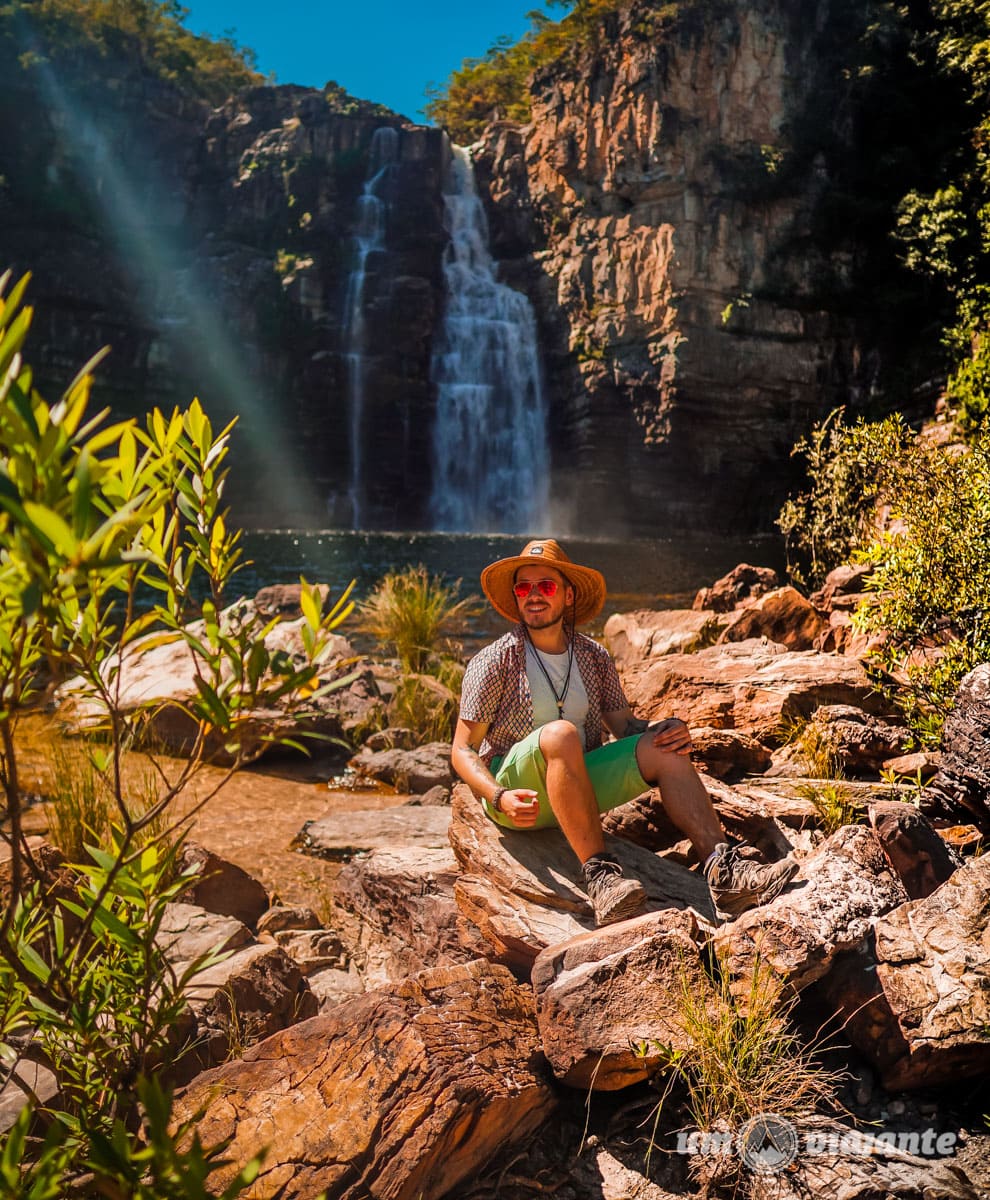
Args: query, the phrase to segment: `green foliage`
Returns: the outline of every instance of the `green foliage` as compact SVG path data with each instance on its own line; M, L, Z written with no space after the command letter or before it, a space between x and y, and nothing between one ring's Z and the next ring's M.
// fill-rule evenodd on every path
M429 661L430 673L406 674L399 683L389 708L390 722L396 726L414 729L424 742L451 741L459 709L460 685L464 670L463 665L455 659L445 656L435 656Z
M818 816L821 829L827 836L847 825L863 823L866 815L862 805L856 802L852 797L849 789L839 782L827 783L816 782L800 785L797 789L799 795L813 804Z
M975 337L972 356L964 360L948 380L947 395L956 410L957 419L965 435L972 439L990 427L990 340L985 332Z
M434 653L440 648L443 635L453 630L457 621L470 613L476 603L476 598L457 599L460 580L448 585L438 576L431 576L424 565L418 564L384 576L367 600L359 605L362 630L374 635L380 643L393 648L404 671L408 673L421 673Z
M850 427L843 423L844 409L835 409L823 422L814 427L809 437L798 442L791 454L804 456L810 486L808 490L788 499L781 510L777 523L787 541L788 573L796 583L818 586L832 569L845 562L862 543L877 497L877 482L875 456L863 439L862 425Z
M198 772L208 745L223 745L237 765L242 755L241 725L246 711L279 702L290 707L348 682L319 677L332 648L332 631L351 610L346 594L325 614L318 591L302 581L302 648L292 656L265 643L276 624L223 601L241 560L238 533L228 528L222 505L229 427L216 434L198 402L168 416L154 409L144 427L88 413L92 362L53 406L38 395L22 353L32 314L22 303L28 278L11 287L9 273L0 279L0 779L9 825L11 899L0 918L0 1061L13 1072L27 1055L40 1056L55 1072L60 1092L57 1103L45 1108L35 1096L0 1148L0 1195L45 1196L76 1194L76 1177L90 1172L94 1194L150 1197L207 1197L220 1150L205 1150L193 1135L181 1142L167 1133L172 1103L151 1075L183 1050L177 1033L189 980L212 960L204 959L177 973L157 942L167 904L183 895L192 877L177 870L168 807ZM49 889L22 833L16 719L37 700L42 673L75 677L80 701L97 716L107 742L87 748L90 766L100 777L100 803L91 780L67 801L67 819L94 826L84 854ZM141 741L155 702L125 713L120 702L123 663L132 653L164 643L179 643L194 665L196 693L183 707L194 734L182 770L167 775L149 758L159 784L147 803L134 803L123 775L122 750ZM222 1195L239 1195L257 1169L249 1163ZM27 1133L34 1118L54 1131L40 1144ZM144 1139L133 1136L137 1118L144 1122Z
M889 510L888 524L861 549L861 558L876 565L867 585L875 595L854 613L854 623L863 631L888 635L872 658L889 682L891 692L922 744L937 745L946 711L963 676L990 657L990 435L982 433L966 451L942 448L921 438L911 443L905 452L887 459L880 474L881 498ZM881 451L886 444L878 426Z
M627 0L573 0L560 0L562 7L571 7L571 11L559 21L553 21L538 9L528 14L532 27L517 43L505 38L499 39L481 59L466 59L442 87L431 86L427 91L428 100L425 111L430 120L445 127L455 143L469 144L477 139L489 121L498 118L524 123L531 119L529 80L537 69L570 53L606 42L605 22L623 8ZM662 5L635 32L642 37L651 37L675 19L679 8L695 8L699 5Z
M880 681L905 714L920 743L937 745L945 712L963 675L990 657L990 433L976 430L969 448L944 447L927 438L915 436L897 415L878 423L842 426L834 413L797 449L807 456L811 489L786 503L778 522L788 539L789 555L796 555L801 565L792 571L799 579L802 566L816 583L834 566L853 557L874 566L865 586L875 595L853 614L858 630L885 637L871 657Z
M719 969L714 989L697 987L695 972L683 965L677 972L672 1012L663 1014L677 1030L676 1046L644 1041L636 1047L641 1054L662 1055L667 1079L660 1103L661 1110L678 1083L685 1090L688 1119L701 1131L734 1130L758 1113L774 1113L796 1122L809 1118L820 1108L834 1109L840 1075L821 1066L821 1046L804 1044L789 1022L797 997L786 996L783 982L757 957L748 983L734 990L727 969Z
M6 34L21 48L21 66L27 70L47 60L88 49L101 57L114 54L138 63L160 77L175 83L188 92L218 105L235 91L263 81L254 68L254 52L238 47L231 37L212 38L193 34L183 24L188 12L175 0L9 0L0 7L0 42Z

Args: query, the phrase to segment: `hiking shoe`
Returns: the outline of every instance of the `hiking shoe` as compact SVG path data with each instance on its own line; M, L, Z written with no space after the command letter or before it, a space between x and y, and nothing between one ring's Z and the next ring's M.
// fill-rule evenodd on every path
M790 858L770 864L742 857L737 848L722 842L716 846L713 857L704 871L718 916L726 921L753 907L768 903L776 897L790 881L798 869L798 864Z
M645 889L639 880L624 878L621 865L612 859L593 857L583 864L582 870L586 890L593 909L597 927L624 920L637 914L644 906L647 898Z

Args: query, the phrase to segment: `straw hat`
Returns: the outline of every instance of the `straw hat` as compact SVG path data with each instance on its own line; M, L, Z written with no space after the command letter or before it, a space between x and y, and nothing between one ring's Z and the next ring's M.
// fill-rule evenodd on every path
M574 590L574 622L580 624L592 620L602 609L606 596L606 584L603 576L598 570L573 563L554 539L530 541L519 555L499 560L486 567L481 574L481 585L485 594L497 612L511 622L519 622L519 613L513 590L516 572L522 567L542 563L564 575Z

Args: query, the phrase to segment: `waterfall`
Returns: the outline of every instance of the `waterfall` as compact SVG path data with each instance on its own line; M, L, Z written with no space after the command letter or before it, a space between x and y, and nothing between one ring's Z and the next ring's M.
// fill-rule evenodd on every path
M540 376L536 324L532 308L526 296L499 282L489 248L487 219L475 185L473 166L466 150L455 146L444 189L445 227L449 235L443 266L447 305L433 355L432 374L438 393L433 439L434 469L431 509L434 529L459 532L499 531L508 533L535 531L545 527L548 503L549 458L546 408Z
M375 130L371 141L368 172L358 204L354 238L355 264L349 277L344 309L343 342L347 373L351 475L349 494L353 529L362 528L364 498L364 438L363 433L365 390L367 371L365 310L368 258L385 250L387 206L384 194L391 167L398 155L399 133L394 128L382 126Z

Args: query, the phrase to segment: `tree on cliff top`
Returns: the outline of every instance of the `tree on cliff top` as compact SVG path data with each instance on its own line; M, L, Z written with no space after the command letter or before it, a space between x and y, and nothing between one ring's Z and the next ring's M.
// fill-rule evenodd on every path
M238 46L231 37L213 38L193 34L182 24L189 13L174 0L8 0L0 5L0 44L7 39L13 44L24 69L42 60L84 50L96 51L100 56L117 55L135 61L155 75L172 82L186 92L216 104L246 86L264 82L255 69L254 52Z
M572 10L560 20L554 21L538 10L528 13L532 28L517 42L501 37L482 58L465 59L461 67L453 72L445 84L428 86L425 112L430 119L445 128L457 144L469 144L478 138L491 119L505 119L525 123L530 117L529 79L536 69L556 60L573 48L590 45L603 35L606 18L620 10L629 0L546 0L551 4ZM662 22L687 5L664 4L657 7L657 19Z

